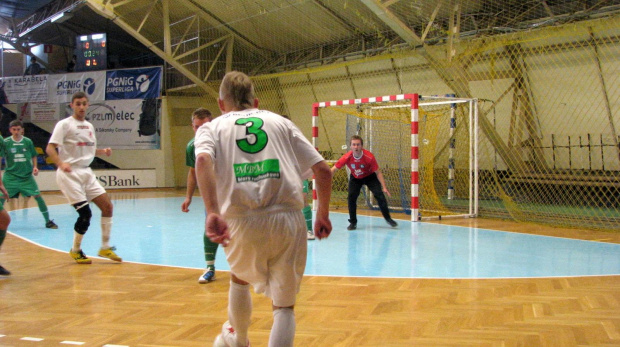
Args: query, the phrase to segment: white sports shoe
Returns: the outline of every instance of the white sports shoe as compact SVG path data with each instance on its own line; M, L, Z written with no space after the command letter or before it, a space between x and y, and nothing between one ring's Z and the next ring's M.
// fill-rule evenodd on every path
M203 274L199 277L198 282L202 284L210 282L216 279L214 269L208 268L207 268Z
M239 346L237 343L237 337L234 329L227 320L222 327L222 333L217 336L214 342L213 347L235 347ZM245 346L246 347L250 347L249 340Z
M315 240L316 237L315 236L313 231L309 230L307 232L307 239L310 240Z

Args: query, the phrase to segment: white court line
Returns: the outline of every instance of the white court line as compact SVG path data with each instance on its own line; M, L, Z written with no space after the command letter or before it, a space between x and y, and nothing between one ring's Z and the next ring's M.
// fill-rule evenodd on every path
M61 341L60 344L77 345L83 345L84 343L85 342L71 341Z
M20 340L29 341L39 342L44 340L43 338L27 337L24 337L20 338Z

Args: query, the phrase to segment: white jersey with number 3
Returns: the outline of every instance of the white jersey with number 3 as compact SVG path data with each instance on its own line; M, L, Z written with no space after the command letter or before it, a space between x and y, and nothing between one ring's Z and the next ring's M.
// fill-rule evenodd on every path
M237 217L282 211L300 211L304 205L301 174L324 159L290 120L269 111L256 109L249 110L229 112L202 126L197 131L194 144L196 157L202 153L209 154L214 162L215 173L218 180L217 187L218 200L222 215L226 217Z

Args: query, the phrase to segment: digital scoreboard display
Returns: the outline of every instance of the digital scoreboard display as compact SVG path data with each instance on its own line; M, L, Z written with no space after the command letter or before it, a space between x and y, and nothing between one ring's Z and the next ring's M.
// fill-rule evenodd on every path
M84 71L103 70L107 69L107 42L105 33L99 33L101 34L81 35L76 38L76 51L75 53L77 57L75 71Z

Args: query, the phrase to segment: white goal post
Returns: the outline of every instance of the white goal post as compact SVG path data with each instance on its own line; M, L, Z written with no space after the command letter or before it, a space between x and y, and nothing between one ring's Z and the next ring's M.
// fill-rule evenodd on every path
M367 148L373 152L373 143L382 141L387 153L398 152L398 148L409 147L410 171L405 161L399 160L381 171L393 171L395 177L390 184L396 188L403 202L402 211L411 214L411 220L416 221L434 218L461 217L475 217L478 213L478 115L477 98L458 98L450 95L422 96L415 94L402 94L385 96L314 103L312 115L312 142L316 149L323 153L335 154L339 156L325 159L337 159L347 150L345 146L334 148L331 144L336 139L348 144L348 137L352 134L358 135L362 131L369 141ZM421 193L432 191L441 208L421 205ZM421 168L421 162L425 155L436 157L447 157L442 169L431 163L437 160L432 158ZM421 130L424 135L423 146L431 145L440 149L421 152L419 140ZM319 125L322 125L329 148L321 148L319 133ZM398 136L396 127L403 129L402 125L410 129L410 137ZM317 194L313 183L313 207L316 208ZM440 171L443 178L441 184L435 184L435 176L439 176ZM456 199L458 194L462 204L456 208L452 208ZM461 187L455 190L456 177L467 176L458 180ZM353 124L353 130L342 130L342 124L346 124L347 129ZM385 158L377 157L380 167ZM404 194L409 194L409 202L405 202ZM438 186L446 192L437 194ZM421 127L420 112L424 114ZM343 122L341 115L349 119ZM463 123L457 132L457 126ZM430 123L434 124L432 132ZM462 158L454 158L458 154ZM407 170L409 175L403 174ZM421 189L421 183L425 188Z

